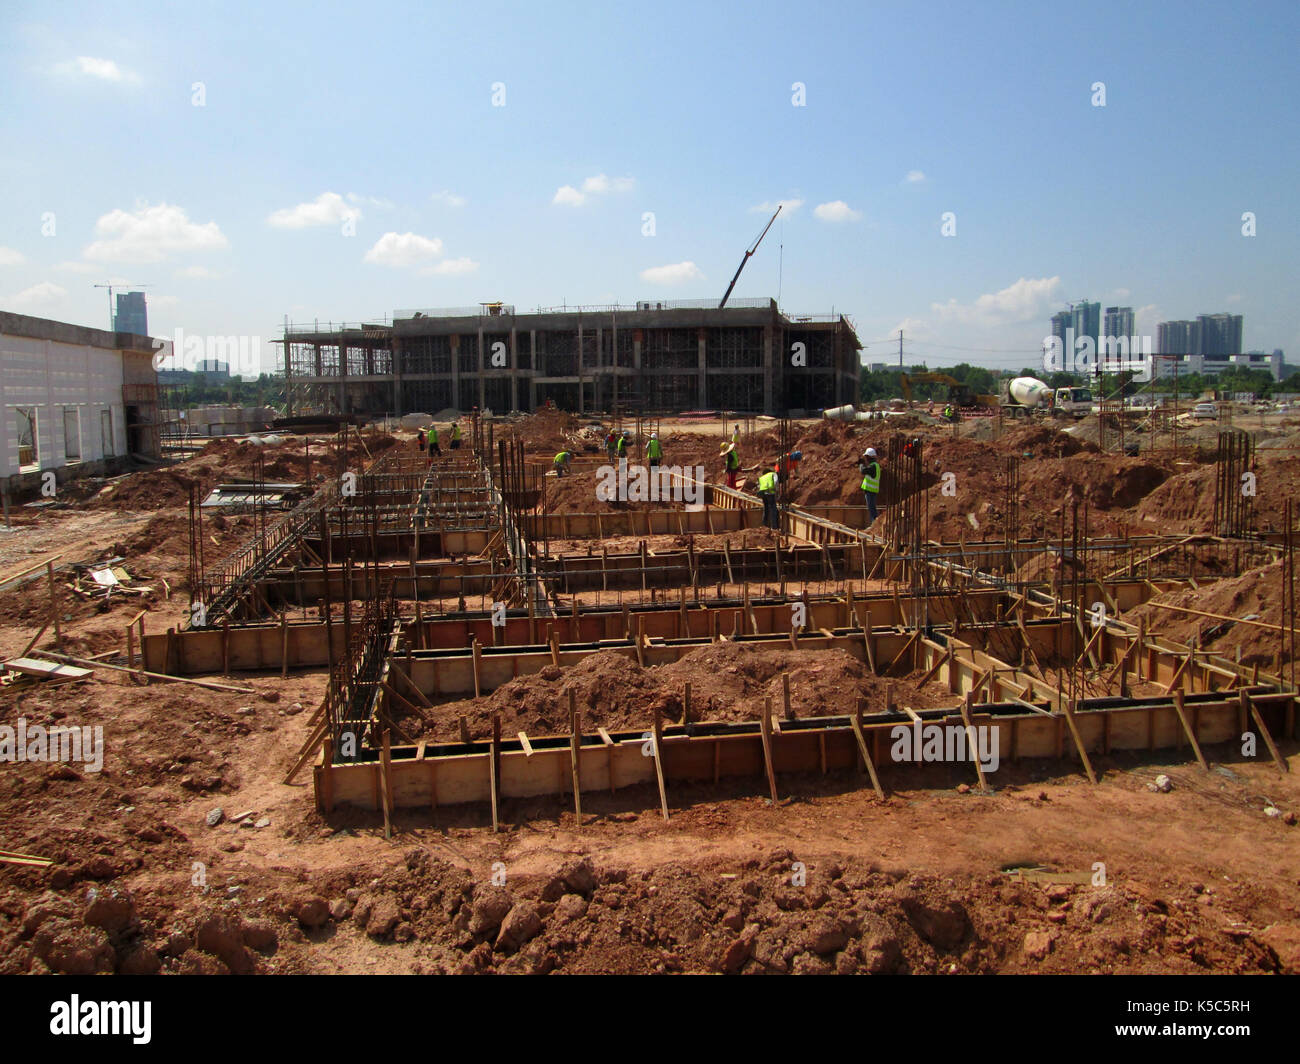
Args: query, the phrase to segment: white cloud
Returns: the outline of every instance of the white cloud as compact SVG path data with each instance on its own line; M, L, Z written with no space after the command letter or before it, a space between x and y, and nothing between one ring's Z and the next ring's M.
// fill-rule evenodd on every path
M465 206L467 202L465 197L455 194L447 190L431 193L431 199L446 206L457 208Z
M765 201L748 209L752 213L771 214L780 206L784 214L790 214L798 210L803 204L805 200L798 198L791 198L771 202Z
M904 179L906 183L921 183L926 180L926 176L923 171L913 169L909 171L906 175Z
M960 303L954 299L944 303L933 302L930 309L941 325L956 324L964 327L977 328L1000 327L1040 319L1045 323L1055 304L1060 302L1059 293L1061 285L1059 275L1050 278L1030 279L1022 278L998 292L979 295L972 303ZM913 322L915 328L924 327L922 322Z
M565 185L558 188L552 199L552 204L576 207L581 206L586 202L588 196L603 195L613 192L625 192L634 188L634 179L629 177L610 178L603 173L586 178L583 182L581 191L571 185Z
M414 266L440 255L442 251L442 240L435 238L428 238L409 232L402 234L389 232L382 235L363 257L365 262L395 267L405 267Z
M76 261L66 261L58 264L53 268L59 271L83 274L99 273L99 269L96 265L88 263Z
M145 263L162 261L169 253L225 249L230 245L214 221L201 225L190 221L183 208L161 204L156 206L145 205L132 212L117 209L101 217L96 224L96 233L101 238L85 248L84 257L91 260Z
M362 217L360 210L350 205L337 193L325 192L309 203L301 203L294 207L281 209L274 212L267 219L268 224L278 228L295 229L340 224L349 219L358 220Z
M650 268L640 271L640 278L649 283L659 285L675 285L704 278L703 274L692 260L679 263Z
M26 310L35 309L59 303L68 295L67 291L60 286L51 282L41 282L7 298L4 302L11 307L17 310Z
M635 183L631 177L610 178L603 174L599 174L585 179L583 183L583 193L598 194L605 194L613 191L620 192L630 191Z
M93 57L81 56L73 60L62 62L55 66L55 72L64 75L80 75L117 83L139 83L141 79L136 73L121 68L112 60Z
M360 195L353 193L348 193L347 198L348 202L355 204L364 204L378 208L385 209L392 209L396 205L391 201L381 197L377 197L366 195Z
M174 306L180 303L179 297L172 295L153 295L148 298L148 304L150 308L155 310Z
M1240 303L1243 297L1240 293L1236 293L1226 296L1226 302L1230 304ZM1 257L0 261L3 261Z
M21 253L14 249L0 246L0 266L8 266L21 264L25 261L25 257Z
M218 274L204 266L198 265L193 265L176 271L176 276L180 278L189 279L212 279L217 278Z
M838 200L818 205L814 210L814 215L820 220L835 223L860 220L862 213L849 207L844 201Z
M461 257L454 259L446 259L439 262L435 265L422 268L419 273L426 276L449 276L465 274L476 271L479 267L479 263L467 257Z

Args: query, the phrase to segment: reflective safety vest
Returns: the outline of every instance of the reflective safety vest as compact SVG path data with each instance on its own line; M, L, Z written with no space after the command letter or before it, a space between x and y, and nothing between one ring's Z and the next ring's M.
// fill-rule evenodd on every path
M769 471L760 476L758 483L758 492L763 493L774 492L776 488L777 477L776 473Z
M436 445L439 441L438 432L435 425L429 429L428 439Z
M726 469L729 471L734 471L739 469L740 461L738 454L734 449L726 455Z
M570 459L570 453L566 451L562 451L555 456L554 460L554 464L559 465L564 463Z
M453 424L451 432L451 439L454 441L459 440L460 436L460 432L458 424Z
M874 461L866 467L865 474L861 483L861 490L874 494L879 492L881 472L879 463Z
M624 456L626 453L626 437L620 436L617 441L616 446L617 455Z
M656 439L651 439L647 446L647 456L650 458L662 458L662 451L660 441Z

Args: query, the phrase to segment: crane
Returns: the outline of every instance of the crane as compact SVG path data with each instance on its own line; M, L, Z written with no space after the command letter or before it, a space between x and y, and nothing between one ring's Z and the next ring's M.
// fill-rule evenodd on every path
M748 259L753 255L782 208L780 203L762 232L755 241L745 252L744 256L721 301L718 309L723 309Z

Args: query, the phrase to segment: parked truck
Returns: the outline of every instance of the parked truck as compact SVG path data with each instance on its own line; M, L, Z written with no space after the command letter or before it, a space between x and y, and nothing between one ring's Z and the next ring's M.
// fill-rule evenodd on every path
M1004 412L1011 416L1030 416L1036 414L1064 417L1082 418L1091 413L1093 403L1091 390L1085 387L1062 387L1055 389L1041 380L1031 377L1018 377L1008 380L1004 379L1000 385L1001 404Z

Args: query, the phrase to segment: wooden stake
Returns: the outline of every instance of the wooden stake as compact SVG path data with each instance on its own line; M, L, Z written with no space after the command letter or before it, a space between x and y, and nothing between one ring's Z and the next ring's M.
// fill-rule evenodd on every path
M767 697L760 718L760 733L766 772L770 789L772 806L777 808L779 801L775 778L771 745L771 721L772 705L771 698Z
M570 746L572 779L576 821L579 831L582 826L580 766L580 756L579 751L581 739L580 718L576 705L576 691L571 687L568 694L571 729L571 739Z
M665 821L670 820L666 798L666 789L661 757L662 743L661 712L657 704L654 709L652 738L653 744L653 751L658 785L661 801L661 810Z

